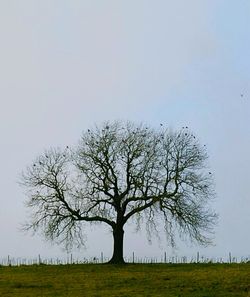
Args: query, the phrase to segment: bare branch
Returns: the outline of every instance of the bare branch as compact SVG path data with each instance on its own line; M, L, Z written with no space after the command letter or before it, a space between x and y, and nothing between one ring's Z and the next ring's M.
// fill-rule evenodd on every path
M111 227L114 232L121 230L127 221L134 218L140 224L142 217L146 221L148 230L155 230L157 218L163 218L166 231L173 244L176 227L181 233L189 235L191 239L203 243L209 242L208 235L216 221L216 215L208 206L209 200L214 197L213 182L212 176L208 171L206 163L208 157L204 146L201 146L196 136L192 135L186 128L176 132L166 129L156 130L143 125L136 125L130 122L107 122L101 126L90 129L83 134L78 146L74 149L51 149L36 159L32 165L28 167L22 177L22 183L27 189L27 207L32 208L32 217L27 226L35 231L43 228L46 238L72 243L74 239L82 245L84 236L82 227L85 222L94 223L104 223Z

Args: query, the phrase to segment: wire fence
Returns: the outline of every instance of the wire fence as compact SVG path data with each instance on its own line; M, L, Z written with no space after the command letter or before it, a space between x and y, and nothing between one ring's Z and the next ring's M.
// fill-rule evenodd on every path
M226 256L224 257L207 257L202 255L198 252L193 256L168 256L166 252L160 257L142 257L138 256L133 252L130 257L124 257L125 263L144 264L177 264L200 263L250 263L250 256L246 257L237 257L233 256L231 252ZM13 257L9 255L6 257L0 259L0 265L3 266L43 265L59 265L82 264L102 264L108 262L110 258L107 257L106 258L102 252L98 257L82 258L75 257L71 254L64 258L44 258L40 255L34 258Z

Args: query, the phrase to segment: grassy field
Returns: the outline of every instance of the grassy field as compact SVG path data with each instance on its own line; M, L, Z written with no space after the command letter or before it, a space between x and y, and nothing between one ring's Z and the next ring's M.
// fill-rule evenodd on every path
M84 264L86 265L68 265L54 266L40 265L13 267L0 267L0 296L23 297L35 296L36 297L44 296L63 297L69 296L76 297L84 296L88 297L97 296L104 297L109 296L117 296L121 297L130 296L156 297L164 296L175 297L179 296L192 297L212 297L226 296L224 297L250 296L250 264L140 264L120 266Z

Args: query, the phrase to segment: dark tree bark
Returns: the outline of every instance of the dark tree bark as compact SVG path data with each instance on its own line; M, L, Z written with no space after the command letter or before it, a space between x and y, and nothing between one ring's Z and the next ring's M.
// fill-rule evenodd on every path
M121 226L116 226L113 230L113 241L114 239L113 246L113 253L112 257L108 263L113 264L124 264L125 262L123 256L123 248L124 232L122 224Z

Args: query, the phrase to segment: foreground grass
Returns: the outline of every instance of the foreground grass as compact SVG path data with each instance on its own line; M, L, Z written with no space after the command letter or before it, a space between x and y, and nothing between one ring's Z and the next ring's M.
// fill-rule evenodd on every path
M91 297L98 296L102 297L113 296L126 297L130 296L151 297L165 296L172 297L182 296L189 297L218 297L222 296L229 297L246 296L250 297L250 264L150 264L141 264L120 266L104 265L86 265L45 266L47 265L33 266L9 267L0 267L0 296L23 297L36 296L34 297L57 296L64 297L69 296L76 297L81 296Z

